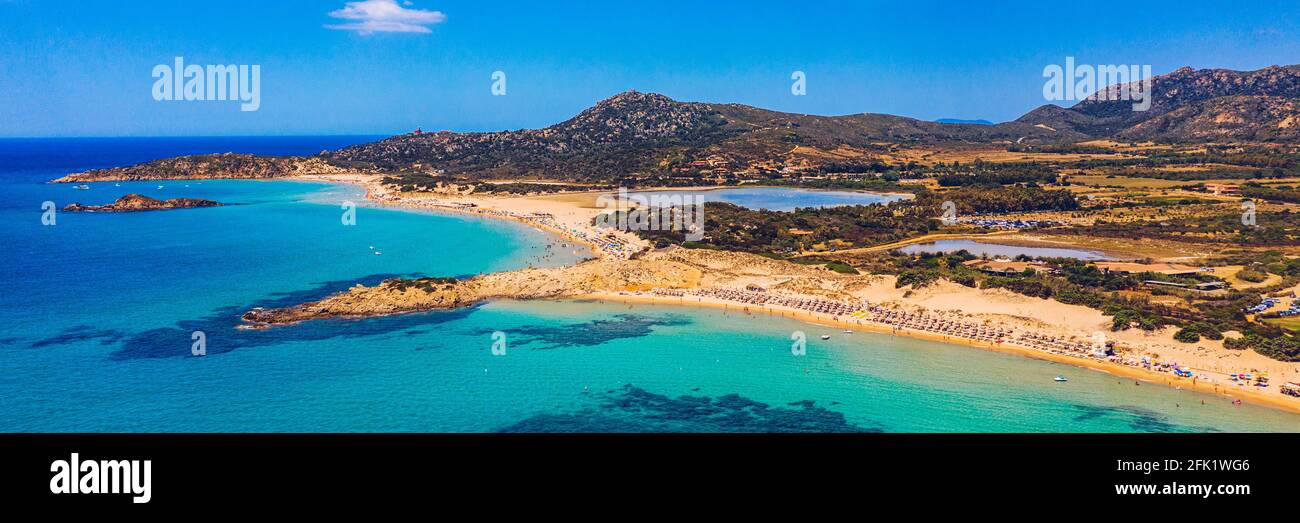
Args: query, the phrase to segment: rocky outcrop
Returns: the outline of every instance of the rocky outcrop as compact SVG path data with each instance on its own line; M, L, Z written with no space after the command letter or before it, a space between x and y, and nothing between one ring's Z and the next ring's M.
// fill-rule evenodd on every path
M213 200L190 198L177 198L165 200L161 200L137 194L128 194L108 205L84 205L77 202L64 207L64 211L75 212L133 212L221 206L222 204Z
M444 278L391 279L370 287L360 285L321 300L277 309L254 308L243 315L244 327L259 329L317 319L371 317L457 308L492 299L561 299L610 293L723 286L743 288L750 284L805 295L836 299L852 299L850 290L870 282L870 278L838 274L823 268L780 261L745 253L673 247L630 260L608 259L592 260L569 267L523 270L489 274L464 280Z
M460 281L443 278L391 279L370 287L358 285L346 291L318 301L277 309L253 309L245 313L242 318L248 328L263 328L317 319L370 317L462 307L490 299L541 299L573 297L605 292L648 290L656 288L690 288L699 284L702 274L699 268L665 257L650 259L616 260L593 260L568 267L524 270L490 274Z
M1192 142L1224 140L1291 143L1300 138L1300 130L1296 124L1300 117L1297 101L1300 97L1300 66L1273 67L1252 71L1182 68L1168 74L1154 77L1151 81L1152 100L1148 111L1133 111L1133 101L1121 99L1115 86L1099 92L1070 108L1045 105L1021 117L1017 121L1091 136L1130 141L1154 140L1172 142Z
M1155 137L1171 141L1243 141L1296 143L1300 138L1300 103L1295 99L1261 96L1227 96L1188 105L1144 121L1117 134L1118 139L1141 140Z
M182 179L268 179L313 174L335 174L353 172L349 169L331 164L318 157L273 157L244 154L227 153L223 154L185 156L158 160L125 167L92 170L67 175L50 182L56 183Z

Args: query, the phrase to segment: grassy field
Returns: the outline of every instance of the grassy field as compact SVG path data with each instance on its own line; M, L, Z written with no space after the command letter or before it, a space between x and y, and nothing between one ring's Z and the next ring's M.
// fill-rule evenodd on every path
M1275 318L1265 319L1264 322L1270 324L1294 331L1300 331L1300 317L1288 317L1284 318Z
M1264 287L1275 285L1282 281L1282 277L1274 274L1268 274L1268 277L1262 282L1251 282L1239 279L1235 276L1245 267L1241 266L1225 266L1215 268L1215 276L1222 278L1235 288L1242 289Z
M1118 187L1130 189L1162 189L1194 185L1198 182L1145 178L1135 178L1119 176L1111 177L1099 175L1072 175L1068 177L1071 183L1096 187Z
M975 147L948 149L939 149L917 148L897 150L880 156L882 160L893 163L903 163L911 161L924 165L933 165L940 162L946 163L959 162L968 164L979 160L992 163L1022 162L1069 163L1084 160L1111 159L1119 159L1132 157L1132 155L1113 153L1071 153L1067 154L1032 152L1009 152L1003 144L995 147Z
M1207 183L1234 184L1242 184L1252 181L1266 185L1295 184L1300 183L1300 179L1288 178L1253 180L1246 178L1219 178L1206 180L1186 181L1164 179L1133 177L1118 175L1111 176L1096 174L1070 174L1069 179L1073 184L1097 187L1116 187L1128 189L1151 189L1156 190L1183 187Z

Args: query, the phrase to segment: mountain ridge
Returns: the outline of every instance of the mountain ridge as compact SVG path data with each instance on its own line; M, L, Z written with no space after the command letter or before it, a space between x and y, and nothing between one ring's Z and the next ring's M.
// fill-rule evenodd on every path
M1220 140L1295 142L1300 139L1300 114L1295 103L1300 97L1300 65L1280 66L1275 65L1252 71L1237 71L1226 69L1195 69L1184 67L1151 79L1151 105L1147 111L1133 111L1131 100L1121 100L1114 96L1118 89L1132 85L1105 88L1068 108L1048 104L1030 111L1015 121L1087 134L1099 138L1113 138L1123 140L1182 142Z
M1291 65L1244 71L1182 68L1153 78L1151 110L1133 112L1131 100L1103 100L1104 89L1069 108L1046 103L1013 121L994 124L933 122L895 115L867 113L833 116L787 113L735 103L682 102L660 94L630 90L606 98L566 120L540 129L463 133L408 133L306 157L274 158L245 155L211 155L166 159L127 167L76 173L56 181L201 177L270 178L302 173L347 170L399 173L423 173L465 180L551 179L590 182L636 178L651 183L666 183L675 178L704 182L719 171L757 174L825 170L860 172L876 168L878 155L897 146L995 144L1060 144L1103 138L1130 141L1189 142L1227 140L1295 143L1300 140L1300 66Z

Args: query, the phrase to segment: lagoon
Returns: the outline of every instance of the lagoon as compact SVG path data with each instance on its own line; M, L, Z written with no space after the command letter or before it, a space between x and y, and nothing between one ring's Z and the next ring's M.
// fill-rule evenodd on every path
M961 346L877 334L840 332L783 318L720 310L583 301L539 302L495 301L464 309L359 320L327 320L261 331L237 329L240 314L252 306L281 306L319 298L359 282L370 284L395 275L465 276L526 266L574 263L583 254L557 250L555 238L517 224L474 217L362 207L355 226L340 225L340 202L361 197L354 187L279 181L95 183L87 190L42 183L83 165L220 148L292 151L323 148L327 140L304 139L295 150L262 142L207 144L200 139L180 146L147 142L147 150L95 144L95 155L57 141L2 152L22 161L0 165L0 226L10 245L0 251L5 289L0 301L0 430L67 432L435 431L944 432L1028 431L1145 432L1198 431L1300 431L1300 416L1170 388L1143 386L1107 374ZM103 203L132 190L150 195L200 197L238 204L227 207L127 214L59 214L56 226L41 226L41 201ZM807 331L807 353L796 357L789 342L794 331ZM206 333L207 356L191 356L191 333ZM495 332L505 333L505 355L492 354ZM1065 385L1051 381L1059 373L1071 378Z

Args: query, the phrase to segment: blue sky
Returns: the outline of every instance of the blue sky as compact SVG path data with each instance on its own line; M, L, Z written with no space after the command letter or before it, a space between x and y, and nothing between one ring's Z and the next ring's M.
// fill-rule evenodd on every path
M349 7L346 0L213 1L95 0L0 0L0 136L115 136L307 134L386 134L420 128L471 131L540 127L566 119L596 101L627 89L662 93L680 100L744 103L784 111L819 114L888 113L924 119L947 117L1005 121L1044 103L1042 69L1069 56L1088 64L1150 64L1157 75L1183 66L1246 69L1300 62L1300 6L1293 1L1209 2L1205 1L1106 3L915 1L904 2L750 1L552 2L500 0L371 0ZM171 63L179 55L192 64L256 64L261 66L261 108L241 113L237 104L222 102L158 102L151 95L153 66ZM807 96L791 96L789 75L797 69L807 74ZM507 96L491 96L492 72L507 74Z

